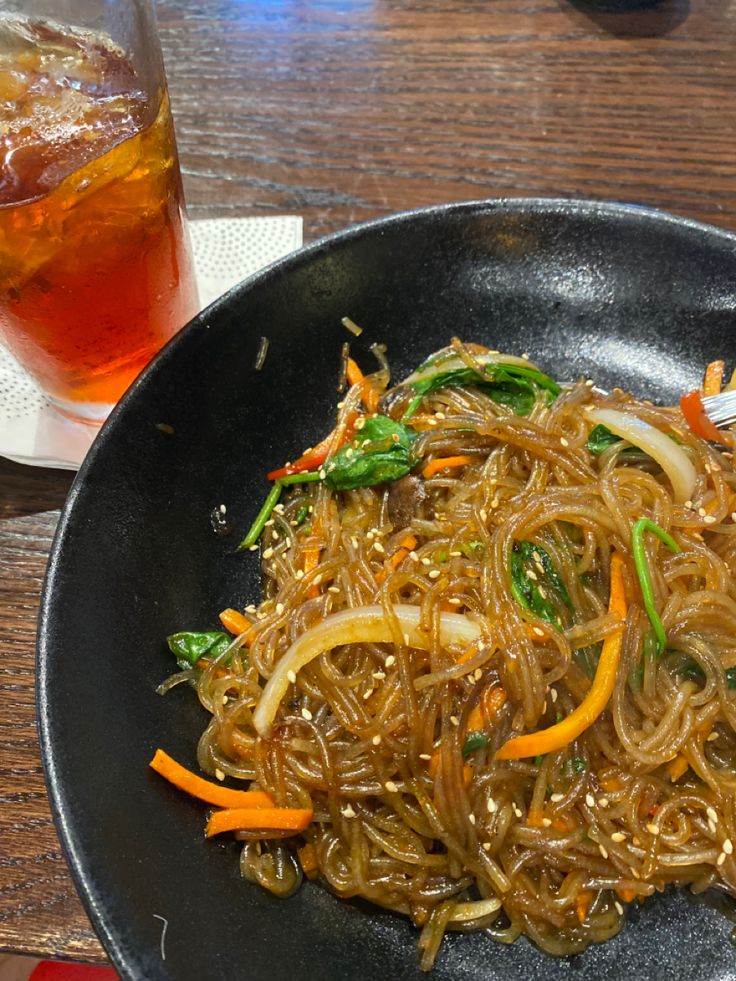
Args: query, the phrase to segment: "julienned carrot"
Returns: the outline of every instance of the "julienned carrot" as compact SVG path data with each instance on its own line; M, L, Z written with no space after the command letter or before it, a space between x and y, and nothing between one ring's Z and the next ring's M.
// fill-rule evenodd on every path
M331 449L338 450L353 437L355 429L355 423L361 414L354 412L348 416L345 427L339 442L335 443L335 429L317 445L305 453L294 462L272 471L267 474L267 478L272 481L294 474L315 470L321 467L325 462Z
M689 767L689 761L682 753L678 753L674 758L667 763L665 768L669 777L670 781L674 783L682 777Z
M274 807L274 802L270 795L263 791L242 791L230 789L203 779L182 766L161 749L157 749L153 759L149 762L150 767L175 786L196 798L219 807L245 809L269 809Z
M583 890L578 893L576 900L576 913L579 923L582 925L587 917L588 911L593 900L594 894L591 890Z
M631 889L627 888L615 887L615 891L619 899L627 903L632 902L636 898L637 894Z
M473 457L466 455L457 455L449 457L435 459L426 464L422 471L423 478L428 479L438 472L448 469L453 469L467 465L473 461Z
M207 837L228 831L249 830L262 830L266 832L270 830L289 831L296 833L303 831L311 822L313 815L312 809L281 808L272 806L263 808L240 807L217 811L208 820L205 833Z
M604 640L595 676L584 699L573 712L557 724L538 732L530 733L508 740L495 755L497 759L516 759L535 756L562 749L577 738L595 721L605 708L612 694L620 659L623 629L623 621L621 626ZM623 575L623 558L615 551L611 557L609 612L624 621L627 611Z
M414 535L408 534L401 542L398 549L391 555L389 561L392 568L396 569L406 556L416 547L417 541ZM377 572L375 576L376 580L379 585L384 582L387 574L385 568ZM450 608L453 612L455 607Z
M252 625L250 621L240 612L231 608L227 608L219 614L220 621L229 632L237 636L249 630Z
M346 377L349 385L352 386L364 380L365 376L357 364L352 358L347 358L347 364Z
M312 878L318 870L318 862L316 850L314 846L311 842L307 842L301 847L297 849L297 855L303 872L308 878Z
M702 389L703 396L708 397L720 393L722 385L725 368L725 364L723 360L716 360L709 363L706 368Z

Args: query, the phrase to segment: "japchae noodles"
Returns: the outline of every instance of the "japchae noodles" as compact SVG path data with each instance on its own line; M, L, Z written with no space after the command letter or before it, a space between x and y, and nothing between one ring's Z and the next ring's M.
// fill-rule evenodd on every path
M678 409L657 407L623 392L599 393L589 380L561 387L529 361L454 341L400 384L389 388L388 366L365 378L351 359L344 366L349 385L330 436L295 462L271 473L272 491L243 545L262 554L263 601L221 615L229 632L181 633L168 639L183 669L161 688L189 680L212 718L199 742L198 765L216 778L246 781L247 794L210 782L197 795L221 807L210 819L208 834L231 830L243 841L241 873L279 895L290 895L304 876L317 877L340 897L358 896L410 917L419 932L421 967L431 967L446 930L483 930L506 944L524 934L549 954L570 954L618 933L629 905L671 884L736 893L736 702L731 688L736 686L736 479L730 452L693 434ZM164 773L195 794L193 775L177 777Z

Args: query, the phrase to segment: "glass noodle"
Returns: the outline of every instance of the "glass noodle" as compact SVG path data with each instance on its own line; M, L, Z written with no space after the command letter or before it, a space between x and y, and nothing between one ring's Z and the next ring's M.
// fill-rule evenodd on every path
M606 396L584 381L560 388L530 362L455 342L392 389L385 368L365 379L353 365L332 438L310 456L312 477L273 494L260 539L264 599L237 614L232 641L181 662L211 719L198 744L201 769L267 791L278 807L311 810L311 821L299 834L278 827L240 828L242 875L281 896L291 895L305 872L342 897L358 896L405 915L419 928L420 966L431 968L446 930L481 930L506 943L524 934L549 954L566 955L616 935L630 905L672 884L736 893L736 732L735 672L736 664L736 479L730 452L694 436L677 409L658 407L617 390Z

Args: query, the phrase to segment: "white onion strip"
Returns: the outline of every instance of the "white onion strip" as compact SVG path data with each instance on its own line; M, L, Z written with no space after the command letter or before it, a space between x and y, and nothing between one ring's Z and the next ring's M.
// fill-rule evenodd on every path
M697 478L696 471L686 452L673 440L659 430L635 416L617 410L602 408L589 410L587 414L592 421L606 426L611 432L642 450L654 459L662 468L671 482L676 502L681 505L692 498Z
M437 374L467 368L467 364L456 355L453 348L447 348L433 357L447 352L444 357L440 356L437 360L415 371L404 380L403 384L408 384L431 377ZM508 354L473 353L472 357L479 365L498 364L506 364L517 365L532 369L539 370L534 363L527 359Z
M451 922L465 922L485 917L497 911L501 905L501 900L495 897L488 899L458 903L454 908L449 918Z
M278 708L290 684L289 675L297 672L319 655L338 646L353 643L390 643L394 641L394 633L381 605L375 605L344 610L329 616L300 636L291 646L278 663L264 689L253 717L255 728L262 737L268 737ZM467 645L477 640L481 633L480 626L462 614L440 613L440 642L442 646ZM408 637L408 646L428 650L430 642L428 635L419 630L420 608L412 605L398 604L392 608L403 634Z

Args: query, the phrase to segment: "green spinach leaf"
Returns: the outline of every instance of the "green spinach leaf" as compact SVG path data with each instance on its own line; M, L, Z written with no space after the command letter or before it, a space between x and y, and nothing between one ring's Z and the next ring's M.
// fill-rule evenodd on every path
M183 668L194 666L201 657L207 654L214 658L221 654L234 639L228 634L220 631L197 632L193 631L182 631L170 635L166 638L169 649L176 656L179 666Z
M410 451L416 434L401 423L381 415L366 419L363 426L349 443L338 451L324 466L324 483L333 490L347 490L375 485L399 479L409 473L415 462Z
M553 564L549 555L540 545L527 541L514 542L510 566L512 594L520 605L536 614L557 628L562 629L563 625L560 613L565 608L572 613L573 607L567 588Z

